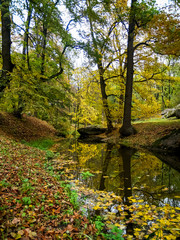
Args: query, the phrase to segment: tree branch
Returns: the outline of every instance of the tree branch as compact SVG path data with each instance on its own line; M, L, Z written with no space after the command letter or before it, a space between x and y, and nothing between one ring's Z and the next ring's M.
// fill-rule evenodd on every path
M139 82L137 83L142 82L146 82L150 80L154 80L158 81L159 80L163 80L161 79L154 79L154 76L162 73L166 71L167 69L168 68L164 68L162 71L154 73L148 78L144 77L144 79L142 80L138 80L133 82Z
M46 78L47 77L43 77L40 79L44 82L50 81L51 80L56 77L57 77L63 73L63 70L61 62L62 61L62 57L64 54L67 48L68 46L69 48L69 45L65 45L65 46L61 54L60 61L59 65L60 63L60 69L57 73L53 74L50 76Z
M104 81L106 81L110 79L116 78L121 76L121 74L117 75L115 75L104 79Z
M150 39L144 42L139 43L134 47L134 51L140 46L144 45L151 48L153 47L149 44L147 43L151 42L151 39Z
M120 99L120 96L119 96L115 94L110 94L106 96L109 97L113 96L119 99Z

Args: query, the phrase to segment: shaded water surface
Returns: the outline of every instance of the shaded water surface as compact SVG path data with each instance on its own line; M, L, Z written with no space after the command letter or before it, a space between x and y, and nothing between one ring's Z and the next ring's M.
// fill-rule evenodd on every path
M73 159L74 163L67 166L72 171L74 178L83 181L87 187L97 190L101 190L114 193L122 198L124 203L128 205L128 196L135 196L144 200L148 204L153 204L157 206L162 206L167 203L175 207L180 207L180 173L169 165L159 159L149 152L140 152L135 149L122 146L114 146L116 145L106 143L90 144L66 140L66 141L60 143L60 146L58 150L61 153L69 151L67 158ZM95 175L83 180L82 177L82 172L85 173L89 172Z

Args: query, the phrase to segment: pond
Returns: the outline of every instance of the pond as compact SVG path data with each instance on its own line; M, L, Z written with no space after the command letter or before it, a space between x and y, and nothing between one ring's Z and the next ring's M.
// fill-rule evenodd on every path
M161 224L164 228L165 234L170 234L174 231L172 236L177 236L178 232L177 221L179 225L179 219L178 215L180 208L180 174L177 167L176 169L162 161L148 151L138 151L135 149L119 145L119 146L108 143L84 143L72 140L66 140L59 143L57 150L64 160L60 168L64 173L65 178L69 177L69 181L72 185L72 189L78 190L79 196L79 201L84 198L84 207L90 210L95 210L97 214L101 214L106 215L107 221L111 224L116 224L128 234L128 224L135 219L137 232L131 234L142 239L139 234L151 234L155 231L159 231L160 225L155 225L158 219L163 218ZM173 230L167 230L168 226L172 226ZM116 214L116 219L111 215ZM176 215L174 209L178 210ZM128 206L128 210L126 212L126 206ZM138 231L138 225L141 225ZM129 231L132 232L131 226ZM126 219L130 219L129 223ZM143 223L145 226L143 231ZM122 213L122 210L127 213ZM172 165L174 166L174 160Z
M61 153L68 152L67 158L73 160L70 165L66 164L66 166L73 175L75 179L83 180L87 187L92 189L101 190L114 193L123 198L129 197L131 195L137 195L150 204L153 204L161 206L167 203L175 207L180 207L180 173L159 159L151 153L146 151L140 152L135 149L122 146L118 147L112 144L105 143L89 144L80 142L68 141L62 141L58 151ZM92 173L94 176L88 176L88 172Z

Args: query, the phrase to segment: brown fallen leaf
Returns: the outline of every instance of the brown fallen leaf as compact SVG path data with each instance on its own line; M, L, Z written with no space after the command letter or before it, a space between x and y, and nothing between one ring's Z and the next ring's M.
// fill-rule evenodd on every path
M44 225L43 227L42 225L41 228L37 231L42 232L46 229L45 228Z
M19 218L15 218L12 220L12 224L16 224L20 222L20 219Z
M18 203L17 204L15 208L16 209L21 208L22 204Z
M60 213L61 207L57 208L59 209L54 210L54 213Z
M70 224L69 224L66 229L66 230L70 231L70 232L74 230L74 226Z

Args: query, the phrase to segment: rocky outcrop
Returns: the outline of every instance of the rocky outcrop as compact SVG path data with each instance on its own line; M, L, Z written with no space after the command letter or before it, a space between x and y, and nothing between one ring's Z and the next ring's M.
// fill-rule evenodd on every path
M105 128L101 128L97 126L86 126L88 127L80 128L79 127L78 131L82 138L84 137L88 137L94 135L98 135L106 132L107 129Z
M180 109L176 109L175 114L176 118L180 119Z
M180 129L172 131L172 133L154 142L151 148L154 150L152 151L162 152L164 152L162 151L170 153L179 154L180 152Z
M176 107L168 109L165 109L161 114L163 117L164 118L177 117L179 120L180 116L180 105L179 103Z

